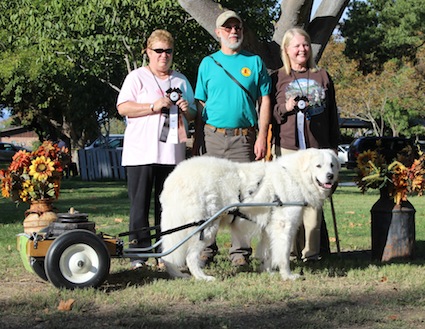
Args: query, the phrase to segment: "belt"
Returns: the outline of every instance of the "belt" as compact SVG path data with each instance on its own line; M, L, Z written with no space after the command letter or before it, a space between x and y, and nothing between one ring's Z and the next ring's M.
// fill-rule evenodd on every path
M209 124L205 124L206 128L207 127L215 132L223 134L226 136L241 136L239 135L245 136L249 134L251 132L255 132L255 128L254 127L242 128L218 128L213 126Z

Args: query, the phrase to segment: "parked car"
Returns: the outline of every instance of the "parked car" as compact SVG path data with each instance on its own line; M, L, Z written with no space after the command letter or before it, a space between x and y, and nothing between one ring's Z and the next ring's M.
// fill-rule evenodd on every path
M97 138L94 142L90 144L85 147L86 150L98 148L108 148L113 149L122 148L123 146L124 135L122 134L111 134L107 137L105 136L101 136Z
M362 137L357 139L356 139L350 144L348 152L348 160L345 166L349 169L354 169L357 165L357 158L359 154L365 151L369 150L373 150L380 149L380 153L384 155L385 159L389 162L393 160L401 150L407 146L411 146L416 152L416 147L415 142L411 139L404 138L398 137Z
M0 142L0 161L3 162L11 162L13 155L20 150L27 150L26 148L10 143L4 142Z
M339 145L338 146L338 157L342 166L345 166L347 161L348 161L348 154L349 144L341 144Z

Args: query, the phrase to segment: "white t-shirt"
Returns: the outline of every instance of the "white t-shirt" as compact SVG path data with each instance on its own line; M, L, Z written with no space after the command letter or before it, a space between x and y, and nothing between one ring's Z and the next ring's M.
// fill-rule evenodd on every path
M163 114L156 114L141 117L131 118L127 118L127 126L125 131L122 160L122 166L128 166L154 164L177 164L185 159L186 147L186 143L182 143L176 144L160 141L160 137L165 118ZM193 90L187 78L182 74L176 71L172 71L169 79L164 80L154 77L151 71L146 67L141 67L129 73L125 79L117 100L117 106L128 101L133 101L139 103L153 103L158 99L164 96L166 91L170 88L179 88L182 92L182 97L189 102L190 109L196 109ZM187 130L187 122L183 115L183 120Z

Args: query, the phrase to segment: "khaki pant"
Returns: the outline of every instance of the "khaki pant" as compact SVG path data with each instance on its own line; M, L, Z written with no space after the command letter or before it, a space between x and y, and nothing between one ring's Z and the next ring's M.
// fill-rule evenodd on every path
M301 258L303 260L316 260L320 258L321 234L321 225L323 218L321 208L317 209L312 207L304 207L303 214L303 221L298 231L292 248L291 255L293 257ZM272 149L272 153L274 157L279 157L279 156L292 153L297 151L277 147L273 144Z
M256 138L256 132L253 130L247 134L249 135L227 136L206 126L204 129L206 155L220 158L224 158L233 161L243 163L255 161L254 146ZM241 259L248 261L250 256L252 253L251 240L248 236L242 235L237 235L234 230L231 233L231 247L229 252L231 261L235 262ZM211 260L219 250L215 242L213 245L207 247L202 253L201 258ZM231 225L238 225L238 221L236 221Z

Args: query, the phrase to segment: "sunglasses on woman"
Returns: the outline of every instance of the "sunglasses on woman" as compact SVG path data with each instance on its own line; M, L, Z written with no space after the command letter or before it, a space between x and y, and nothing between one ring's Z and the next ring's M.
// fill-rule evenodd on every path
M165 52L167 54L172 54L173 50L173 49L170 48L166 49L159 48L153 49L151 47L151 51L152 50L158 54L161 54Z

